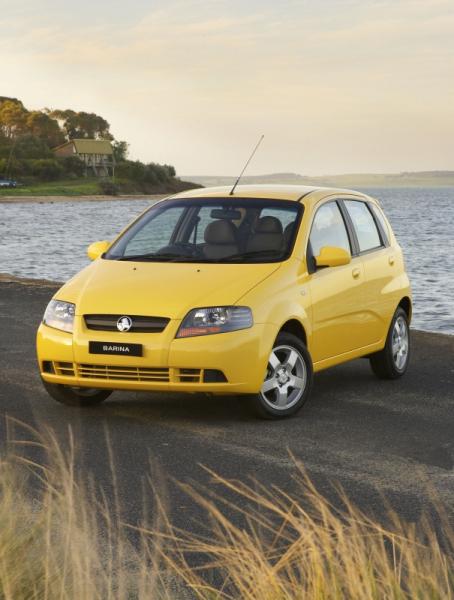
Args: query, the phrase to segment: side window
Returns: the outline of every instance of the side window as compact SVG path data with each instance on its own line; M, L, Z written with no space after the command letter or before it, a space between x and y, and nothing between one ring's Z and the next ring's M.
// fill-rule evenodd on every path
M316 214L313 222L309 240L313 257L319 256L321 248L325 246L340 247L351 253L351 249L347 232L343 218L339 208L336 202L332 201L319 208Z
M389 228L381 210L374 204L369 204L373 212L381 226L383 235L386 236L384 240L386 244L389 244Z
M359 245L360 252L362 252L380 247L382 245L377 227L372 215L365 202L353 200L345 200L344 203L352 221L355 230Z

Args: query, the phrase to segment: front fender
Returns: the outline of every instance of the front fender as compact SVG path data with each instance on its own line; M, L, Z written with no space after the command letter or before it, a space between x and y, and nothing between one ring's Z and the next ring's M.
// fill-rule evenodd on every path
M311 344L312 330L312 320L310 290L307 273L299 275L300 261L292 261L283 268L279 269L269 277L247 293L240 299L239 304L251 306L254 316L254 322L272 326L273 338L270 342L270 350L280 330L290 321L296 321L303 328L309 349Z

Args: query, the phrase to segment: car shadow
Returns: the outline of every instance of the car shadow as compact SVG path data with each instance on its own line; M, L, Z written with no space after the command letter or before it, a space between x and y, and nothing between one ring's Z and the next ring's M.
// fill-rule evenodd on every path
M145 422L184 421L190 420L195 423L214 423L226 426L230 423L265 421L256 417L250 398L242 395L214 395L195 393L164 393L116 391L103 405L81 410L84 414L90 414L114 419L125 418L139 419ZM351 365L342 365L331 370L316 374L311 396L301 411L291 418L274 421L276 425L298 419L308 419L315 417L321 408L340 406L344 399L351 398L353 393L370 394L377 384L377 380L368 369L361 365L362 361L355 361L353 369Z

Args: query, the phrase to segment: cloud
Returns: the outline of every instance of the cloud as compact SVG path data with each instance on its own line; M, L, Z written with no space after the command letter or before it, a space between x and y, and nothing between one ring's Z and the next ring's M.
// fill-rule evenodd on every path
M302 162L314 171L402 169L447 167L447 156L454 148L453 136L454 8L450 0L327 0L323 2L288 0L280 3L194 0L151 3L130 2L134 18L87 21L82 28L79 20L45 11L44 19L31 10L24 14L3 15L2 31L11 32L0 39L0 50L6 66L2 77L17 97L23 89L27 103L66 106L97 111L111 119L114 131L131 141L132 153L145 159L175 162L181 172L227 172L237 168L231 148L250 143L258 131L268 131L272 142L263 170L296 170ZM330 137L348 140L348 150L337 151L336 145L324 143ZM302 147L310 147L310 155L301 160Z

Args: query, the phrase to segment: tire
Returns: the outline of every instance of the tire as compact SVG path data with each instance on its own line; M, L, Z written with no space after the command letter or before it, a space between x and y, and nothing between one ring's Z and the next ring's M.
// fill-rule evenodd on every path
M386 343L384 349L370 356L370 364L373 372L378 378L391 380L396 379L404 375L408 367L410 356L410 333L407 313L403 309L399 307L394 314L387 336Z
M44 388L52 398L58 402L68 406L79 407L88 407L98 405L111 395L112 390L104 390L89 388L81 388L73 387L57 384L53 384L43 381Z
M272 419L278 419L292 416L300 410L307 400L311 391L313 379L313 370L311 357L307 349L298 337L289 333L283 332L278 335L271 352L263 385L261 390L258 394L251 397L251 402L256 414L261 418ZM292 387L292 381L298 384Z

